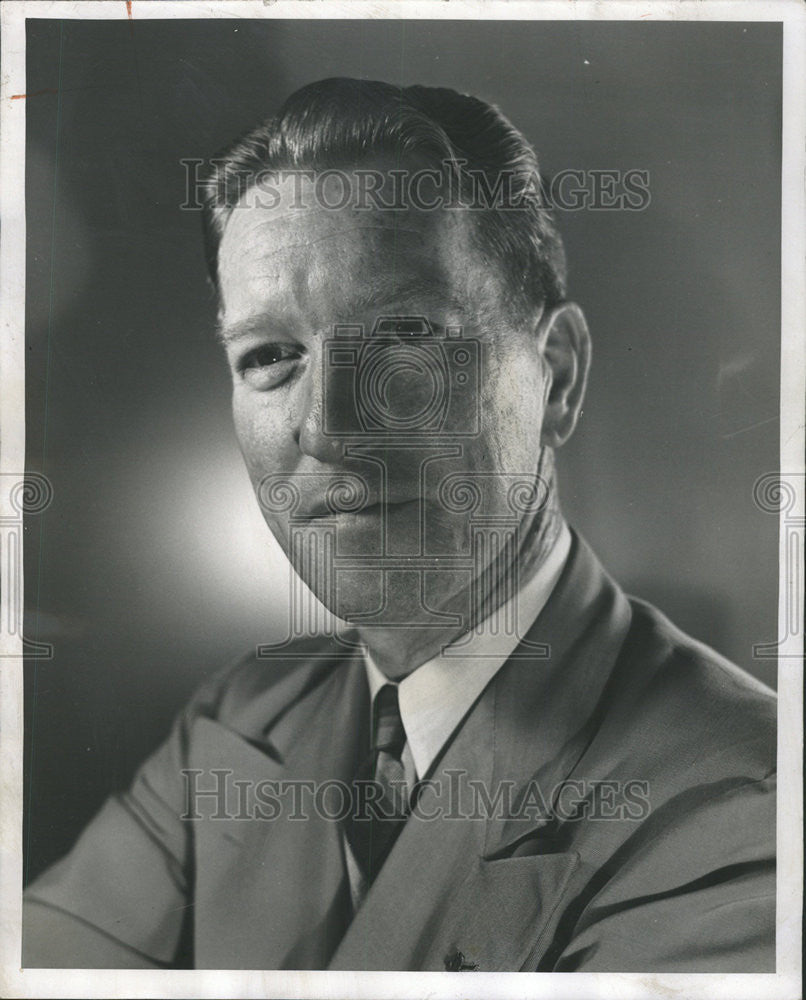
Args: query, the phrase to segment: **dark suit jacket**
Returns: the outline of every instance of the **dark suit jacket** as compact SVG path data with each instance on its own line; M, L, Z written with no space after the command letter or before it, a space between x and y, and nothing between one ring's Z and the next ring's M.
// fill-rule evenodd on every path
M143 766L128 793L109 799L68 856L38 879L26 892L23 963L26 967L165 967L184 959L199 968L379 970L444 970L450 956L483 971L761 972L774 970L775 832L774 810L775 702L771 692L709 649L682 634L652 607L624 596L577 537L563 576L528 637L551 648L548 658L517 650L477 700L434 767L419 803L352 922L339 823L307 807L308 819L294 819L288 806L274 819L253 818L261 780L350 781L361 753L368 698L364 667L359 657L329 656L322 641L295 650L310 655L282 663L250 658L207 685L184 711L164 746ZM215 768L230 790L229 818L212 818L217 802L198 799L202 820L185 820L188 780L182 769L194 769L198 788L213 788ZM474 781L486 791L466 808L444 795Z

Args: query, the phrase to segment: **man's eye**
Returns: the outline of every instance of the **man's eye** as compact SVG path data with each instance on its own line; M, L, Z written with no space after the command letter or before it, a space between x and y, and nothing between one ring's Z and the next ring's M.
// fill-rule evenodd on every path
M300 349L290 344L272 344L259 346L245 354L238 364L238 369L243 379L253 388L264 389L277 387L287 380L293 371L295 362L303 355Z

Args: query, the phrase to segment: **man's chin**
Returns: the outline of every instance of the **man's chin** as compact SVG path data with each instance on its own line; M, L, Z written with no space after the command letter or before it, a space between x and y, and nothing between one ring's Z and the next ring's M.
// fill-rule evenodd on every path
M463 595L467 595L468 579L466 574L442 570L431 570L424 573L418 569L392 568L385 570L376 567L371 569L343 569L335 574L332 588L311 588L320 602L335 616L357 627L442 628L457 628L457 613L462 618Z

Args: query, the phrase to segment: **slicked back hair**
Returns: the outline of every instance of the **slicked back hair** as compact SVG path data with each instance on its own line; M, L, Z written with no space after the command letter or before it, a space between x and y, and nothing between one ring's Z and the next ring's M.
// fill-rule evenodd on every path
M211 279L218 290L218 249L232 209L257 178L293 170L349 170L380 161L453 171L461 193L470 196L473 177L484 177L489 192L506 176L511 206L493 204L472 213L476 221L475 242L483 258L498 263L507 290L512 296L518 313L529 314L542 304L549 308L565 298L565 251L542 194L536 153L525 138L494 105L449 89L420 86L400 87L383 82L334 77L313 83L293 93L274 116L235 142L215 159L203 187L205 250Z

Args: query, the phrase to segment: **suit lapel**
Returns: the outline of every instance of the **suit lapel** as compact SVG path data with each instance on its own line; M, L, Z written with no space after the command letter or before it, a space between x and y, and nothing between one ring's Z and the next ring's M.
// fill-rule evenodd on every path
M494 784L510 779L518 789L512 814L494 820L488 827L485 854L499 855L539 829L545 853L557 851L561 831L553 819L553 807L561 785L568 778L594 736L606 704L606 692L619 653L630 625L631 611L627 599L602 568L584 541L576 536L567 568L528 637L548 644L549 657L537 661L511 659L495 678L497 739ZM536 814L547 806L542 819Z
M553 934L563 898L579 864L579 856L563 847L561 828L552 820L551 807L558 786L572 771L596 729L603 693L630 621L629 604L578 537L565 572L527 639L549 645L549 658L527 658L523 648L505 664L470 711L438 761L412 815L330 963L330 969L444 970L460 960L485 972L535 969Z
M437 966L423 963L423 953L429 951L429 942L443 924L445 896L466 878L468 862L480 855L484 842L485 822L452 818L446 805L451 793L452 771L470 769L474 775L489 778L492 764L493 706L490 698L483 698L458 734L443 763L423 787L416 810L406 824L329 965L330 970L394 970L444 968L441 960Z
M208 773L215 768L226 769L231 798L230 819L208 819L197 826L196 966L211 968L324 968L349 919L349 891L346 883L339 824L314 808L312 789L326 781L350 781L361 749L360 721L366 713L368 696L362 663L354 659L337 667L332 666L265 731L270 706L250 701L236 732L208 719L198 719L193 767ZM302 806L295 810L295 794Z

